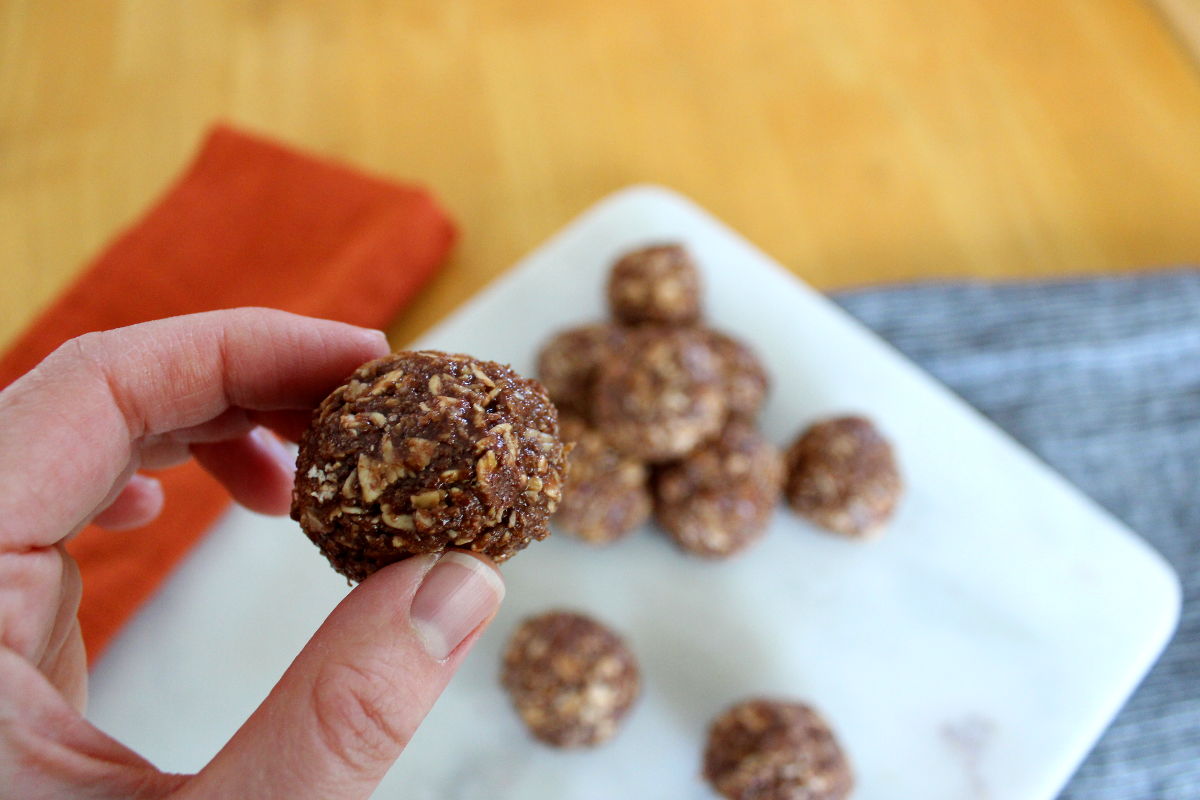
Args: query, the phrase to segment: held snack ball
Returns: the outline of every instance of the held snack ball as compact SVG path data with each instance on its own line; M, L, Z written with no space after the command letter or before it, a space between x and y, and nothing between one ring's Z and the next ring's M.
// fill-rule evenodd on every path
M701 317L701 283L698 270L687 251L679 244L663 244L632 251L622 256L611 269L607 289L608 301L614 317L625 324L656 323L679 325L693 323Z
M718 793L729 800L841 800L849 795L854 785L850 767L830 728L815 710L802 703L756 699L735 705L716 718L710 728L703 766L704 776Z
M869 419L851 416L827 420L811 426L796 440L787 453L786 497L793 510L823 528L852 538L864 538L881 533L893 514L902 492L902 481L891 446Z
M563 416L561 423L562 439L575 443L569 457L570 468L561 503L552 521L556 528L592 545L605 545L621 539L649 518L652 504L647 485L647 469L641 462L622 454L609 445L601 432L590 428L576 417Z
M321 403L301 441L291 514L338 572L357 582L382 566L418 554L439 552L452 547L471 549L500 562L548 534L547 521L560 502L567 455L558 434L557 412L540 383L517 376L509 367L464 355L422 351L397 353L366 363Z
M524 621L512 635L503 658L501 681L526 726L537 739L552 746L565 748L597 745L613 737L640 692L640 673L633 654L619 636L597 621L580 614L563 611L552 611Z

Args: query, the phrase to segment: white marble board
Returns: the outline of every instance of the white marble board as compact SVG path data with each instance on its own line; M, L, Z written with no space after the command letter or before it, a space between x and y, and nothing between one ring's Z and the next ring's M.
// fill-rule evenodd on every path
M682 555L649 527L611 549L593 550L561 536L533 546L503 568L509 590L505 607L375 796L416 800L590 800L713 797L699 778L699 754L708 720L723 707L750 694L808 699L828 715L859 775L856 800L1038 800L1052 798L1161 650L1176 624L1180 595L1174 574L1143 542L953 395L735 233L685 199L659 187L633 187L600 202L421 339L419 345L470 352L532 373L535 351L553 330L602 316L605 269L619 252L647 242L680 239L696 253L705 275L711 321L756 345L775 379L763 427L781 446L816 417L850 411L872 415L897 445L909 491L889 534L875 543L851 543L822 533L781 509L764 542L735 562L708 563ZM292 522L232 510L121 636L94 671L90 718L167 770L190 771L203 765L251 711L346 588ZM593 752L557 753L528 739L497 685L498 651L520 617L555 606L585 609L625 633L643 664L645 693L618 739Z

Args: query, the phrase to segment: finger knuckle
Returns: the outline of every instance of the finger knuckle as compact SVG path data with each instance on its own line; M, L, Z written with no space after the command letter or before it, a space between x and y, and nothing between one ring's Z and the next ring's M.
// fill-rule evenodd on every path
M124 419L132 437L140 436L145 428L145 422L136 397L131 396L122 380L110 368L110 362L127 348L122 348L121 341L112 331L94 331L70 339L53 352L47 360L48 364L53 363L55 371L64 370L73 373L89 374L107 391L115 407Z
M312 694L316 734L326 750L353 770L362 771L388 765L396 758L410 739L412 731L404 722L404 692L384 664L364 665L338 663L326 665L318 675Z
M65 356L69 355L89 360L95 357L96 353L104 349L104 344L109 337L106 331L92 331L80 335L66 341L55 352Z
M67 340L54 349L45 359L43 364L59 369L66 369L72 371L91 369L95 367L95 355L103 338L103 332L89 332Z

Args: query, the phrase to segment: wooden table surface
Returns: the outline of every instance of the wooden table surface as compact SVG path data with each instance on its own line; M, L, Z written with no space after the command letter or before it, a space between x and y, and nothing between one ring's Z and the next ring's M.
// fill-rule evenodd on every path
M776 0L606 0L602 2L419 0L396 2L111 2L107 0L0 0L0 301L0 345L11 339L104 242L146 208L189 159L210 122L222 118L389 176L432 186L463 227L464 236L451 264L392 331L400 342L420 332L593 201L631 182L660 182L692 196L808 280L823 288L933 276L1025 276L1118 270L1200 260L1200 70L1163 14L1135 0L881 0L859 3ZM1175 10L1200 6L1199 0L1170 0Z

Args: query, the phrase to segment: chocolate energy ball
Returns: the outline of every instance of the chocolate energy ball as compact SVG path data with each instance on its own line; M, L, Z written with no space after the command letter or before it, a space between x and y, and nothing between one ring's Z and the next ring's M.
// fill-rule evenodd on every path
M597 368L611 353L619 350L625 335L625 329L610 323L595 323L562 331L548 341L539 354L537 364L538 376L561 412L569 411L586 419L590 417Z
M735 705L717 717L711 725L704 757L704 775L717 792L729 800L841 800L850 794L854 782L850 766L830 728L815 710L802 703L756 699Z
M891 517L902 493L902 481L891 446L868 418L849 416L820 422L807 429L792 445L786 456L787 472L785 491L788 502L795 511L819 526L848 537L863 538L881 532Z
M688 324L697 321L701 314L701 282L695 265L685 248L676 244L665 244L643 248L626 254L618 260L611 270L607 290L610 307L615 318L627 324L651 323Z
M752 420L757 416L763 405L769 388L769 379L765 368L756 353L746 344L724 333L708 329L711 345L722 362L725 379L725 389L730 415Z
M382 566L418 554L439 552L451 547L469 548L500 562L548 534L547 521L560 501L567 460L558 432L557 412L539 383L521 377L506 366L461 355L426 351L397 353L366 363L321 403L301 441L291 514L338 572L357 582Z
M564 441L576 443L569 457L569 471L561 503L552 520L555 526L591 544L601 545L610 543L622 538L649 518L652 504L647 484L647 469L641 462L622 454L611 446L600 432L590 428L578 418L564 416L561 421L561 436Z
M525 620L512 635L503 658L502 681L523 721L536 738L552 746L565 748L597 745L613 737L639 694L640 674L633 654L619 636L597 621L577 613L554 611Z
M719 431L727 415L722 365L705 334L695 329L653 326L646 326L631 330L619 351L613 354L602 364L597 377L593 410L595 424L618 450L650 463L679 458Z
M779 499L783 476L783 462L778 450L749 424L735 420L728 424L718 439L700 447L681 461L662 468L655 480L656 517L660 525L684 551L710 558L725 558L742 551L761 538L769 523Z

